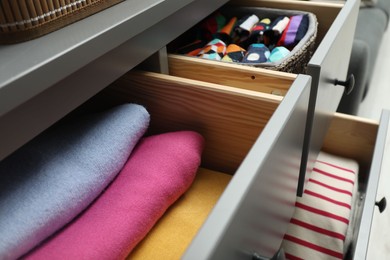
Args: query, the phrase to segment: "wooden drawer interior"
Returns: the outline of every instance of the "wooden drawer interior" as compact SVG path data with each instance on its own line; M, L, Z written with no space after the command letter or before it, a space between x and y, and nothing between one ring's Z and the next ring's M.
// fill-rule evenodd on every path
M95 103L110 105L117 103L132 102L144 105L151 115L151 121L149 129L149 134L180 130L195 130L204 136L206 140L202 166L214 170L230 174L234 173L282 100L281 96L250 90L237 88L150 72L131 71L95 97Z
M352 228L352 241L346 259L354 259L357 250L363 253L367 251L368 245L368 239L367 237L370 227L361 225L370 225L374 209L375 199L375 194L367 194L370 192L375 193L380 172L371 169L374 164L380 164L374 154L379 142L384 142L384 140L378 140L380 124L382 127L389 123L382 119L380 123L376 121L339 113L335 113L324 141L322 150L339 156L356 160L359 164L358 184L357 197L355 204L355 222ZM357 248L358 239L363 240L358 246L362 248ZM378 166L380 171L380 165ZM363 227L364 231L361 230Z
M195 130L205 137L206 145L203 155L200 176L210 184L210 176L219 176L215 182L217 193L213 194L212 202L206 206L211 209L239 166L281 102L296 78L295 74L274 71L265 69L188 57L181 55L168 54L169 75L140 71L131 71L93 98L86 106L103 107L125 102L134 102L145 106L152 116L148 135L171 131L184 130ZM375 144L377 124L349 118L337 114L334 119L323 146L324 151L358 160L361 167L359 186L364 193L364 184L368 181L370 162ZM319 23L317 43L321 41L343 5L339 4L328 4L294 1L288 1L248 0L246 1L230 1L233 5L238 4L242 5L294 9L316 13ZM145 256L141 251L148 250L149 242L143 242L128 259L138 259ZM182 245L176 252L179 258L192 238L187 238L180 241ZM207 213L199 217L198 225L191 230L193 235L207 217ZM162 251L146 255L150 258L166 255L166 247ZM345 142L354 144L348 150ZM207 192L213 192L210 186ZM342 140L341 144L334 141ZM361 137L368 132L368 136Z
M174 249L151 253L149 249L154 240L161 241L156 238L162 234L173 232L171 223L176 217L177 208L173 207L156 226L158 231L154 231L134 251L129 259L135 259L166 256L165 258L179 258L185 250L205 220L239 166L246 156L276 110L283 100L284 96L276 95L261 91L267 83L272 84L272 72L267 76L269 81L260 81L256 84L258 88L244 87L240 88L196 80L151 72L132 70L86 103L81 109L100 109L126 102L137 103L145 106L152 117L147 135L180 130L193 130L201 134L205 139L205 147L202 157L202 162L197 178L188 193L179 200L178 205L196 204L197 200L188 202L193 197L205 197L201 212L196 214L196 224L191 224L191 228L180 231L180 245ZM293 82L294 77L288 75L285 82ZM279 73L276 73L276 81ZM295 195L294 190L290 194ZM234 77L232 81L237 82ZM293 177L298 179L298 175Z
M174 205L157 224L150 234L137 246L128 259L143 259L147 258L176 259L180 258L202 225L230 181L239 166L246 156L268 121L284 97L243 88L238 88L151 72L133 70L112 84L81 107L79 111L101 109L125 102L134 102L145 106L152 117L147 135L180 130L192 130L201 134L205 139L205 148L202 155L202 163L195 180L189 191L178 201ZM193 216L182 225L171 225L176 221L182 221L183 210L191 212ZM160 250L149 250L157 246ZM188 218L191 214L186 213L184 218ZM171 240L169 239L179 239L180 243Z
M362 185L366 182L368 173L370 168L374 149L375 147L378 128L378 122L376 121L339 113L336 113L332 120L323 145L323 150L336 155L357 160L361 170L360 178L364 178L360 181Z
M207 205L209 212L228 183L240 164L243 160L272 115L282 101L284 97L269 93L271 88L267 87L268 83L272 85L280 79L285 80L286 90L297 76L278 72L269 72L263 73L254 69L258 76L255 80L266 76L268 80L262 80L253 84L256 88L250 85L234 87L240 81L235 79L242 71L238 72L231 80L220 76L220 84L144 71L131 71L99 94L91 100L92 106L103 107L125 102L134 102L144 105L151 114L151 124L148 134L155 134L169 131L184 130L193 130L202 134L206 140L206 145L203 155L200 175L209 184L214 182L215 188L220 193L214 193ZM322 150L332 154L354 159L359 162L359 194L365 194L378 129L378 122L336 113L334 117L324 142ZM151 237L137 247L130 259L137 259L144 256L145 251L151 256L148 248L155 238ZM199 217L198 224L191 232L193 236L207 217L207 213ZM192 239L187 236L187 241L174 252L181 255ZM186 58L173 56L172 60L186 67ZM161 227L171 226L172 217L162 221ZM251 70L254 68L244 68L244 73ZM354 228L359 231L359 220ZM359 201L361 210L364 201ZM193 74L195 78L203 73ZM218 178L211 181L212 176ZM160 252L156 255L163 254L167 252Z
M247 66L239 65L223 62L219 62L198 58L188 57L181 55L170 54L168 57L169 74L174 76L202 81L255 91L281 96L285 96L291 85L296 78L296 74L275 71Z

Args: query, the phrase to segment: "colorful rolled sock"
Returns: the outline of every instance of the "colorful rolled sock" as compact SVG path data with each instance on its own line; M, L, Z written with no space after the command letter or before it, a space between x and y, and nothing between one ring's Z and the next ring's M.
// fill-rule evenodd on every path
M111 109L107 111L63 122L51 128L24 146L0 163L0 259L17 259L68 223L88 206L110 183L123 167L134 147L143 135L149 125L149 115L143 106L132 104L126 104Z
M245 49L244 49L239 46L235 44L229 44L227 48L226 54L222 59L222 61L231 62L241 62L242 60L245 55Z
M124 259L143 238L168 208L172 204L189 188L194 179L201 160L201 154L204 144L203 136L191 131L180 131L147 137L141 140L134 150L125 166L118 176L99 198L84 212L69 225L28 255L26 259L119 259Z
M271 21L269 18L264 18L252 28L251 34L250 37L252 43L264 43L264 32L270 29Z
M281 60L288 56L290 53L290 51L286 48L282 46L278 46L280 47L276 47L272 50L270 55L268 59L269 62L276 62Z
M251 44L249 47L247 52L242 61L244 63L260 63L267 62L268 59L270 55L270 51L269 50L264 44L260 43L255 43L257 44Z
M299 43L305 35L307 33L309 25L309 19L307 15L295 15L290 18L290 21L288 25L284 31L277 44L277 46L283 46L291 50L295 47L297 43Z
M208 59L213 60L221 60L226 53L226 45L222 40L218 39L213 39L215 40L210 41L199 53L197 56Z
M264 38L264 44L268 45L268 46L276 44L281 36L283 32L289 23L290 19L286 16L279 16L272 22L269 28L269 29L264 32L265 37Z
M259 21L259 17L254 14L250 15L245 16L239 20L237 22L234 28L234 34L233 38L236 43L242 42L246 41L249 37L252 29Z

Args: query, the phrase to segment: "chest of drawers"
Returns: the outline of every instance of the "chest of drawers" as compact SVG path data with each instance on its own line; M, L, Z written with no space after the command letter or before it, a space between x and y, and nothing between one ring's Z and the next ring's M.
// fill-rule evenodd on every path
M1 53L15 53L24 48L40 50L39 43L57 41L73 30L78 32L75 44L71 39L63 49L35 56L44 59L39 63L31 63L18 74L6 73L1 75L2 106L1 115L1 158L5 157L46 128L94 95L104 89L94 100L100 106L120 102L132 101L141 103L148 107L155 121L150 129L155 133L186 128L198 131L205 136L207 143L202 167L234 175L183 258L191 259L251 257L250 252L270 258L278 250L288 222L274 221L267 216L268 212L288 220L293 211L296 192L302 190L318 153L322 150L358 160L361 170L359 184L361 196L361 213L357 222L352 254L356 259L364 258L367 250L370 225L372 218L389 115L385 112L380 122L334 113L346 87L334 84L336 80L343 81L348 77L347 71L359 1L350 0L343 4L261 0L233 1L228 4L296 9L313 12L319 20L318 42L315 53L309 63L307 75L298 75L195 59L168 54L163 47L227 1L185 1L170 1L138 7L139 11L131 16L123 14L119 9L134 7L127 1L75 25L23 45L2 47ZM133 71L123 75L157 51L157 59L150 59L162 73ZM263 223L281 235L271 238L265 229L254 229L247 223ZM97 21L103 24L92 28L97 31L90 38L81 31ZM5 56L3 67L16 64L15 57ZM111 21L110 14L124 15L120 20ZM293 176L285 183L287 167ZM86 57L77 59L84 50ZM128 35L122 36L125 30L131 31ZM256 240L262 243L247 243ZM290 189L284 190L286 184Z

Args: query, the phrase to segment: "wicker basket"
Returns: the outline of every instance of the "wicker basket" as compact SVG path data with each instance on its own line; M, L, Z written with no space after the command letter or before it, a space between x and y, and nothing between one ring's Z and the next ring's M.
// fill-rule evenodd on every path
M307 65L315 50L315 42L317 35L318 22L316 17L313 13L295 10L290 10L256 7L234 7L228 6L218 10L229 20L232 16L241 17L250 14L255 14L259 17L266 17L272 19L282 15L288 16L305 14L309 19L309 27L305 35L302 39L291 51L286 57L279 61L275 62L253 63L235 63L247 66L251 66L286 72L298 74L301 73L306 73ZM178 40L171 45L176 46L170 49L174 52L174 48L181 44L190 43L182 38L185 38L192 34L188 33L182 36ZM190 39L191 42L194 39ZM217 62L223 62L222 60Z
M268 69L286 72L298 74L301 73L306 73L307 65L311 57L315 50L315 41L317 36L317 32L318 22L316 17L313 13L295 10L287 10L268 8L245 7L241 7L228 10L225 10L226 14L234 12L235 14L239 13L242 14L252 12L260 17L264 17L275 18L278 16L283 15L290 16L295 15L299 15L303 14L308 16L309 20L309 27L305 35L302 39L291 51L288 56L281 60L276 62L267 62L263 63L251 64L252 66L265 68Z
M125 0L0 0L0 43L3 44L15 43L30 40L49 33L88 16L111 6Z

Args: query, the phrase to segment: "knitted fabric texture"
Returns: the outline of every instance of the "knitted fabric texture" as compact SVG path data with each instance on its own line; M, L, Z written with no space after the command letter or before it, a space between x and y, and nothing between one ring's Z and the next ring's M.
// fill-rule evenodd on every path
M222 59L222 61L231 62L241 62L244 56L246 51L242 48L239 46L235 44L231 44L227 47L226 54Z
M353 197L353 193L357 184L358 166L357 162L353 160L331 155L321 152L316 162L302 197L297 199L295 212L290 222L290 224L282 245L288 259L343 259L345 248L345 243L348 227L350 223L352 215L351 213Z
M199 165L204 142L202 137L196 133L187 131L162 134L142 139L134 150L125 166L116 179L98 199L84 212L68 226L30 254L26 259L124 259L138 243L144 237L172 203L176 201L190 186L194 179Z
M260 43L255 43L257 44L251 44L248 49L248 50L242 60L243 63L258 63L267 62L270 56L270 51L264 44Z
M208 59L213 60L220 60L225 56L227 47L225 43L221 40L216 38L208 43L198 54L199 57Z
M101 113L63 122L48 130L36 138L0 163L0 259L14 259L20 257L70 221L82 211L94 200L122 169L133 148L147 129L149 122L149 114L142 106L131 104L125 104Z
M282 35L277 44L279 46L283 46L290 49L294 48L296 44L298 44L302 39L305 35L308 29L309 25L309 19L307 15L295 15L290 18L290 22L289 23L283 32Z

